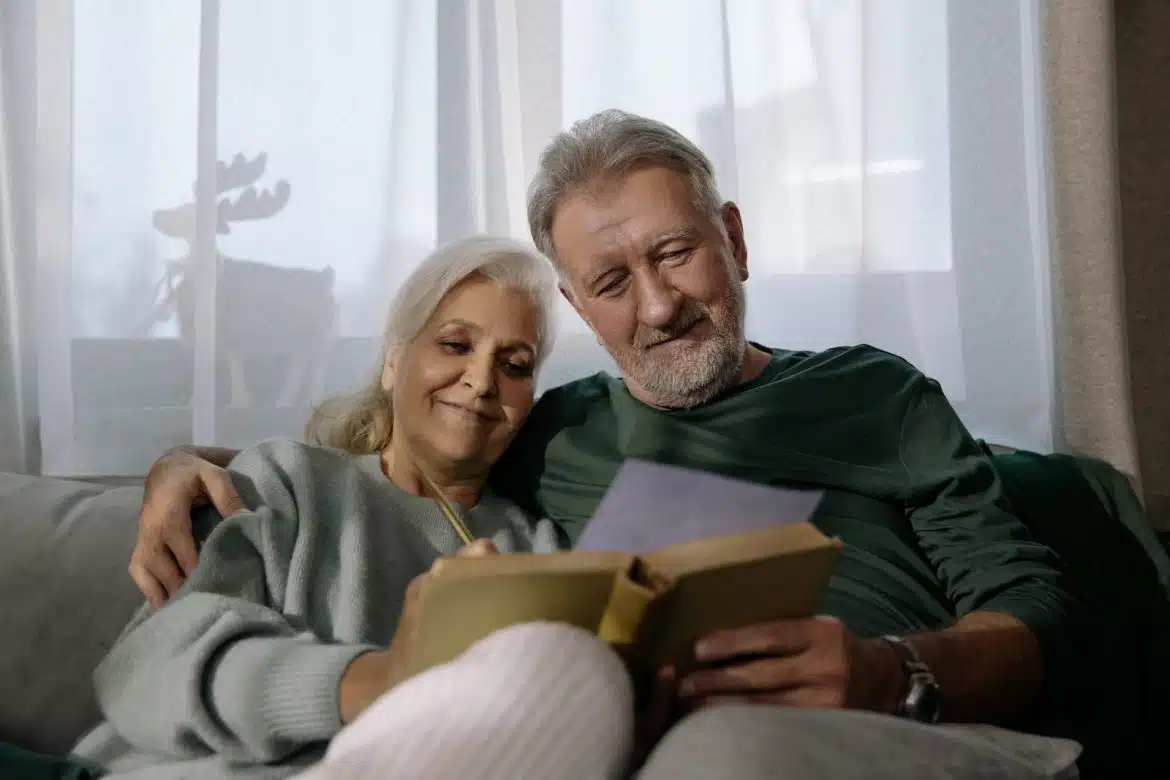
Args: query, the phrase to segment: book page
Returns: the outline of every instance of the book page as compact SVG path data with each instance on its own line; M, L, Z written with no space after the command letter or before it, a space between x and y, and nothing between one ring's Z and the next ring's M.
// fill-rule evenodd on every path
M720 475L627 458L576 545L576 550L612 550L639 555L662 547L719 536L762 530L782 525L807 522L823 497L823 491L780 488L734 479Z
M828 538L810 523L802 522L775 526L759 531L716 537L662 547L639 557L648 569L673 583L684 577L701 571L745 564L756 561L795 557L808 553L841 546L840 540Z
M513 575L547 574L601 571L613 572L627 568L634 562L632 556L616 551L571 551L564 550L546 553L515 553L480 556L454 556L437 559L431 570L432 578L441 577L445 580Z

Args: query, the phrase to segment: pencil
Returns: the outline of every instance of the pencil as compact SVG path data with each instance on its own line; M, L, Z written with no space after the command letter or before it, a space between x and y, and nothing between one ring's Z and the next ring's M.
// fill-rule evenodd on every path
M470 545L474 543L474 539L470 531L462 520L459 514L446 499L426 474L420 471L423 480L448 521L462 541L464 545Z

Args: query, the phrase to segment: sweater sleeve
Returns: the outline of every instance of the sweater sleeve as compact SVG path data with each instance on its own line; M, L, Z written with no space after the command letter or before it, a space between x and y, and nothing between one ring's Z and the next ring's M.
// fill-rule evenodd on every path
M1040 643L1046 658L1055 650L1068 623L1074 602L1065 588L1059 560L1052 550L1033 539L1024 524L1007 509L1000 481L994 466L962 424L937 383L919 374L902 421L899 454L905 471L908 514L922 550L935 569L959 615L981 610L1012 614L1030 628Z
M206 541L197 568L171 603L127 629L95 672L95 689L101 710L115 730L133 746L160 755L186 759L215 754L246 762L274 762L312 743L328 740L341 729L338 696L339 681L351 660L374 647L325 643L280 610L283 584L291 557L307 535L298 525L295 502L289 494L288 481L263 457L244 457L240 466L262 503L253 510L224 519Z

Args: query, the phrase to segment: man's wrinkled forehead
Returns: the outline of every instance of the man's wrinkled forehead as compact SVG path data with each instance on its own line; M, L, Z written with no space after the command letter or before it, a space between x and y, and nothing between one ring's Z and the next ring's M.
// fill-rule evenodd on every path
M563 245L555 247L562 258L570 258L578 276L587 259L589 265L610 263L619 259L646 255L665 239L696 231L698 211L686 195L686 186L681 187L682 192L671 192L675 186L640 186L628 177L620 182L579 190L567 199L558 210L553 226L554 240Z
M593 214L593 218L585 220L584 229L593 239L590 255L596 258L625 254L636 250L644 241L640 240L645 229L639 230L639 223L644 221L637 214L616 214L599 210Z

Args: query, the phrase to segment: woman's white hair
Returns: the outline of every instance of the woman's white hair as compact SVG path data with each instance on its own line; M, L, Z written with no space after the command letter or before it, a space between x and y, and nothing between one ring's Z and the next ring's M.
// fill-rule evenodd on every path
M538 248L559 266L551 238L552 223L556 210L564 198L601 180L622 176L642 168L665 167L690 177L699 209L715 217L719 212L722 203L712 162L698 147L676 130L662 122L611 108L576 122L553 139L541 154L537 171L528 189L527 215L532 238Z
M536 308L538 317L537 371L551 351L556 333L556 276L547 259L534 250L510 239L484 236L476 236L455 241L437 249L425 258L404 281L390 304L377 371L365 388L355 393L327 400L314 409L306 429L307 439L357 454L380 452L389 444L393 428L393 414L390 396L382 387L382 367L419 335L446 296L455 286L472 277L486 278L502 286L525 294Z

